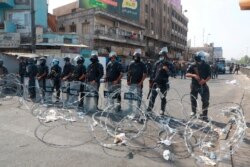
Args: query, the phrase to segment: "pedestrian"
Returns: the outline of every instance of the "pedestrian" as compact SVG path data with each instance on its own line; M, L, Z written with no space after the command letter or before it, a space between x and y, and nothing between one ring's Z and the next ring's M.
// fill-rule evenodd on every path
M145 64L141 61L141 51L142 50L138 49L133 53L134 61L132 61L128 68L127 79L127 84L130 88L130 91L133 92L137 92L138 99L137 100L138 103L137 104L138 108L140 108L141 104L142 95L143 83L147 75L147 72Z
M84 93L85 87L84 83L86 78L86 68L84 64L85 60L83 57L79 56L77 56L74 60L76 64L76 65L72 74L72 80L75 81L79 81L81 82L80 87L80 101L78 107L83 108L84 106Z
M40 62L38 66L37 67L38 71L37 75L37 79L39 84L39 86L42 92L42 99L45 100L47 99L44 99L45 97L46 80L46 79L49 72L48 66L46 64L46 59L43 57L39 59L39 63Z
M56 102L58 102L60 98L60 94L61 80L60 81L62 71L61 67L59 65L59 60L57 59L53 59L52 61L52 65L51 70L48 76L49 79L53 80L53 90L56 89Z
M239 64L236 64L235 70L234 73L236 72L237 76L238 74L238 70L239 72L240 68Z
M180 66L181 75L181 79L186 79L186 74L187 66L185 62L182 62Z
M38 72L37 65L36 67L35 62L33 58L29 58L28 60L27 71L27 76L29 80L28 83L28 88L29 94L31 99L34 100L36 97L36 83L35 85L36 77Z
M168 78L169 78L171 72L170 69L172 70L172 63L169 62L168 55L168 49L169 48L165 47L163 48L162 48L159 54L159 60L154 64L152 72L150 77L149 84L150 89L152 94L151 96L147 110L149 112L151 112L153 110L155 101L156 98L158 93L160 93L162 94L161 101L161 108L160 115L164 115L165 111L166 103L166 99L167 91L169 88ZM160 92L157 92L157 88L161 89L160 90Z
M1 58L0 61L0 76L4 76L8 74L8 70L7 69L4 65L4 62Z
M108 88L108 92L111 93L117 92L116 93L115 97L112 97L112 99L117 98L117 102L119 103L118 110L119 112L121 109L121 96L120 92L117 91L120 89L121 89L121 80L123 76L123 71L121 63L120 64L117 60L117 56L116 52L112 51L111 51L109 55L109 58L110 60L107 66L106 71L106 75L105 80L107 84Z
M100 63L99 62L98 56L98 52L94 50L91 52L91 56L90 58L91 64L88 66L87 71L87 80L88 84L89 84L96 88L97 104L97 109L100 110L98 107L99 97L99 93L100 81L104 74L104 69L102 64Z
M194 58L195 59L195 63L190 66L188 68L186 76L190 78L192 78L191 85L191 102L192 108L191 117L196 116L197 101L198 95L199 94L200 94L202 103L202 113L200 114L200 118L205 121L207 122L208 120L208 111L210 94L208 85L207 84L211 77L211 69L210 67L204 60L205 55L204 52L197 52Z

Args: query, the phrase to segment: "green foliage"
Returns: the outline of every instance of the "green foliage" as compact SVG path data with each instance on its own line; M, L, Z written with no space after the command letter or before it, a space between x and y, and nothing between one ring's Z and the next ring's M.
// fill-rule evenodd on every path
M245 56L241 58L238 62L240 64L250 64L250 57L247 56L249 55L245 55Z

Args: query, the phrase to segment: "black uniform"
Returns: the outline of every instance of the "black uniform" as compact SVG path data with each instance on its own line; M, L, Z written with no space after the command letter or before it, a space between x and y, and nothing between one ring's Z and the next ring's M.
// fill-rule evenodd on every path
M142 94L142 90L143 86L142 85L139 89L138 86L138 84L142 81L143 77L143 75L146 75L147 71L146 67L144 63L140 61L139 62L133 61L132 61L128 68L127 78L127 82L132 86L131 88L136 90L130 90L133 91L137 91L138 97L139 97L138 102L138 106L139 108L141 104Z
M22 85L24 82L24 76L25 78L27 74L26 70L27 66L27 63L22 61L22 62L19 63L19 71L20 81Z
M86 74L86 69L85 65L81 64L77 64L79 65L75 66L74 70L72 74L72 80L77 81L79 81L84 82L85 80L86 79L80 80L79 78L84 74ZM84 92L83 94L84 90L84 86L82 83L80 86L80 102L79 107L83 107L84 97Z
M29 86L28 91L29 89L30 98L33 99L36 97L36 87L35 82L38 70L36 65L34 64L29 64L27 67L27 77L29 78L29 82L28 84Z
M202 116L206 117L207 115L209 104L210 93L209 92L209 88L207 84L201 85L199 83L196 79L192 78L191 87L191 96L192 112L195 113L196 113L197 103L198 93L200 94L202 103L202 112L203 110ZM187 71L187 73L195 74L199 76L201 78L199 79L204 79L204 80L211 76L211 69L209 65L207 63L203 62L200 64L194 64L190 65Z
M97 91L96 89L97 93L96 91L97 95L97 106L98 104L99 98L99 94L100 80L103 76L104 74L104 70L102 64L101 64L97 61L98 62L94 62L89 65L87 69L87 82L90 82L95 81L97 84Z
M60 66L59 65L55 65L51 67L51 71L49 75L48 74L48 78L52 79L54 83L53 88L54 90L55 88L57 93L56 98L59 99L60 97L60 91L61 81L60 81L62 70Z
M49 72L48 65L47 67L44 63L44 65L40 65L36 68L38 69L37 77L42 77L40 76L45 75L40 79L39 80L39 85L42 90L42 95L44 98L45 94L46 80L47 76Z
M113 86L112 82L116 81L119 77L123 71L122 65L118 62L116 62L116 61L112 63L111 61L110 61L107 66L106 71L106 77L107 75L106 81L108 82L108 86L110 90L109 91L115 92L121 87L113 87ZM117 96L118 102L121 102L121 96L119 92ZM120 84L122 83L117 83Z
M0 65L0 76L3 75L9 74L8 73L8 71L6 67L2 65L1 67Z
M172 64L167 61L162 60L158 60L154 65L153 70L150 77L150 81L152 82L152 89L151 87L152 92L151 92L152 94L150 99L148 109L146 110L150 111L153 109L155 101L156 98L158 93L157 93L156 89L159 88L160 90L160 91L164 97L162 98L161 99L161 109L163 113L162 114L165 112L166 103L166 99L167 91L169 88L169 82L168 84L170 73L171 65ZM169 70L164 70L163 68L163 64L167 65L168 69Z
M61 78L63 78L69 75L69 74L74 72L74 68L76 68L71 64L65 64L63 68L63 70ZM69 77L68 81L70 79Z

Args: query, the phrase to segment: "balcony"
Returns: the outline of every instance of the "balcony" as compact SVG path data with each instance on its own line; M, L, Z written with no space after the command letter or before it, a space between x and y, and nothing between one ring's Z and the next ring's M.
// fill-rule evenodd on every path
M14 0L0 0L0 8L13 8L14 6Z
M118 35L115 31L111 32L113 31L106 31L102 29L95 29L95 38L97 39L106 40L114 42L125 43L133 45L142 46L146 46L145 42L143 40L140 36L135 36L131 34L132 35L120 35L118 31Z

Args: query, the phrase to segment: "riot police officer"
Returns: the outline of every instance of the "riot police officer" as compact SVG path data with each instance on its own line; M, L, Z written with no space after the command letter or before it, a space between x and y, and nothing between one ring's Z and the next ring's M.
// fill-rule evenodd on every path
M72 74L72 80L77 81L79 81L84 82L86 77L86 68L84 64L85 59L83 57L79 56L78 56L73 60L77 63L76 64L75 68ZM84 86L82 83L80 86L80 100L79 107L83 107L84 101Z
M35 62L33 58L29 58L28 60L27 71L27 76L29 79L28 86L29 94L31 99L35 99L36 97L36 88L35 81L37 74L38 70L36 64L35 66Z
M44 99L45 95L46 79L49 71L48 66L46 64L46 60L43 56L39 61L40 63L37 68L38 68L37 79L39 83L39 86L42 91L42 96Z
M167 47L163 47L159 53L159 60L154 64L152 72L150 77L149 84L152 94L150 99L149 104L147 111L152 111L152 110L154 106L156 96L157 98L158 91L157 93L157 88L159 89L161 94L162 94L161 101L161 109L160 114L163 115L164 115L166 104L166 99L167 91L169 88L169 86L168 79L172 71L172 66L171 62L168 61L168 49Z
M53 80L54 84L53 82L53 89L56 89L56 96L57 102L60 98L60 89L61 83L60 79L62 70L60 66L59 65L59 60L57 59L53 59L52 61L52 65L51 70L48 76L49 79Z
M61 77L63 81L69 81L71 77L74 70L74 64L73 66L70 62L70 58L68 57L66 57L64 58L65 64L63 68L62 76Z
M97 96L97 107L98 105L99 97L99 93L100 81L104 74L104 70L102 65L103 64L99 63L98 54L98 52L94 50L94 51L91 52L91 56L90 58L91 64L88 66L87 71L87 78L86 78L88 83L96 87L98 89L96 90ZM97 108L98 110L98 107Z
M19 71L20 81L22 85L24 82L24 77L26 77L27 71L26 73L27 64L26 60L22 57L17 58L19 59Z
M4 63L2 59L0 59L0 76L8 74L8 72L7 68L3 65Z
M186 76L192 78L191 87L191 99L192 111L191 116L195 116L196 114L197 102L198 94L200 94L202 103L202 113L200 116L201 119L207 122L208 120L207 113L208 115L209 99L210 97L209 88L207 84L207 83L211 78L211 70L209 65L204 61L205 55L205 53L203 52L197 52L194 58L195 59L195 63L189 66Z
M138 100L138 107L140 107L141 103L142 95L143 83L146 77L146 74L147 72L145 64L141 61L141 51L140 49L136 49L134 53L134 61L132 62L131 63L128 68L127 79L127 83L130 87L131 89L136 88L138 95L139 99Z
M116 92L119 88L120 90L121 84L121 80L123 75L123 71L121 63L120 64L117 60L117 56L116 52L112 51L111 51L109 55L110 62L108 64L106 70L106 76L105 81L107 82L108 86L109 92ZM122 102L121 101L121 97L120 93L117 93L117 97L118 103ZM119 111L121 107L121 106L119 105L118 108Z

